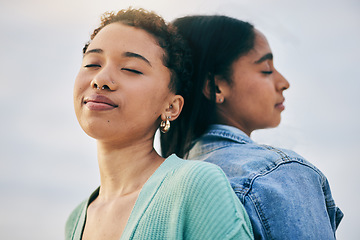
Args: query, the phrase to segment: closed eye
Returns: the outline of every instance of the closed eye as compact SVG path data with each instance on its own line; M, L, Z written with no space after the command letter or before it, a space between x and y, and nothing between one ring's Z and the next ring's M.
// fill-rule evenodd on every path
M137 70L133 69L125 68L121 68L121 70L123 70L131 72L137 74L142 75L143 73Z
M96 64L88 64L83 67L87 68L98 67L102 67L100 65Z

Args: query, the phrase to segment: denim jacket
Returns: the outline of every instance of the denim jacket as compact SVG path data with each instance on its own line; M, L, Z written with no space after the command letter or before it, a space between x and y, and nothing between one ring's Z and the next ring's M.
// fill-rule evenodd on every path
M336 206L331 194L329 183L324 175L317 168L293 151L258 144L253 141L242 131L234 127L223 125L212 125L208 131L194 143L188 157L190 159L204 160L215 164L221 167L228 177L233 189L247 211L253 227L255 239L304 239L308 240L335 239L335 232L343 216L341 210Z

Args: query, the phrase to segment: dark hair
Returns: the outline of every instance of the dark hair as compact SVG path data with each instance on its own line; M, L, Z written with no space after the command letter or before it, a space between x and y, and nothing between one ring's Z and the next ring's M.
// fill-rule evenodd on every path
M107 12L102 15L100 26L94 30L90 37L90 41L86 43L83 49L83 53L85 53L89 45L96 35L106 26L112 23L119 22L123 24L144 30L154 37L160 47L164 50L163 63L170 71L171 75L169 89L177 94L185 95L186 91L188 88L191 71L191 59L188 48L181 35L178 34L175 27L171 24L167 24L160 16L153 12L150 12L143 9L137 9L130 8L115 12Z
M189 16L176 19L173 23L177 28L179 33L187 40L192 52L193 66L192 87L185 99L185 103L182 113L173 125L172 123L171 130L166 134L161 135L161 148L163 157L166 157L172 153L176 153L180 157L185 157L191 146L191 142L202 135L214 121L216 108L215 101L215 87L214 76L220 76L231 85L232 74L231 67L232 63L240 57L246 55L254 46L255 34L253 25L247 22L225 16L215 15L210 16ZM210 91L210 100L203 95L203 89L207 81L209 81Z

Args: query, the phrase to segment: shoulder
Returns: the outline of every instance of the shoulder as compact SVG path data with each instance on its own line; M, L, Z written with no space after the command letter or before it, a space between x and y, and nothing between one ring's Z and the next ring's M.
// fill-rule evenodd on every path
M180 162L177 168L173 170L173 175L179 177L186 179L186 184L197 184L204 185L211 184L215 181L216 182L223 182L227 183L228 181L225 174L222 169L218 166L212 163L194 160L185 160L178 158Z
M202 153L203 154L197 156L197 158L220 166L229 177L234 173L240 173L244 176L251 178L255 177L259 175L263 176L271 172L276 170L283 165L287 165L294 169L307 169L311 171L316 175L324 179L324 176L320 170L302 156L294 151L287 149L279 148L267 145L258 144L254 142L248 143L233 143L224 145L220 148L215 148L211 151Z
M178 158L176 161L178 162L177 166L172 169L168 174L166 178L166 182L171 182L171 189L176 189L176 191L180 191L187 196L193 198L198 198L196 197L204 198L212 196L218 195L222 197L229 196L230 202L233 201L233 191L227 177L223 171L220 167L216 165L211 163L194 160L184 160Z
M217 149L198 156L202 160L218 165L226 174L229 179L234 190L238 195L244 197L250 190L255 192L254 184L263 184L268 185L268 181L281 182L285 183L289 181L292 186L302 183L301 179L306 177L307 182L310 182L312 186L323 186L326 182L326 178L322 172L312 164L294 151L265 145L261 145L254 143L246 143L244 144L236 143L231 144ZM261 186L258 190L260 191L264 188ZM272 186L267 186L267 189L272 188Z
M226 176L222 170L217 166L210 163L193 160L181 160L182 164L171 173L168 180L171 182L171 191L175 190L177 195L182 196L182 206L186 209L187 223L185 226L187 235L194 239L233 239L240 236L243 239L252 239L252 233L250 221L246 212L243 206L234 193ZM167 196L173 196L170 192Z
M303 169L307 169L313 174L320 178L322 182L325 181L325 177L323 173L314 165L299 154L292 150L281 148L277 148L272 146L266 145L260 145L264 148L268 150L267 151L275 153L277 157L275 160L275 163L281 165L281 164L292 163L291 166L297 169L301 168Z

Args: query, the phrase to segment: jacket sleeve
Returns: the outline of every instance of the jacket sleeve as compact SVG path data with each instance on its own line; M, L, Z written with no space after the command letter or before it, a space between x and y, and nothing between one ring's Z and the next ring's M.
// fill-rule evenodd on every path
M331 196L327 191L328 184L325 177L320 173L309 167L296 163L290 162L277 167L274 171L262 176L258 176L253 182L250 190L245 196L243 203L250 217L254 232L255 239L335 239L335 230L338 223L342 216L341 211L336 208Z

